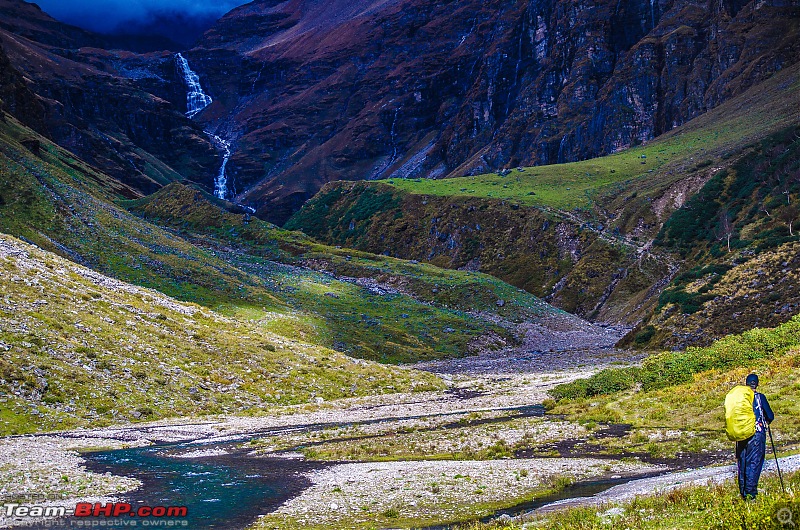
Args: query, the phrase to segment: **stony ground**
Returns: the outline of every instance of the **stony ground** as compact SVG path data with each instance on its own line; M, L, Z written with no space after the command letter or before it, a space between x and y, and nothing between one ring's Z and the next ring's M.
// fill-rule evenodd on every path
M258 417L220 417L153 422L98 429L85 429L48 435L11 437L0 440L0 501L9 502L25 498L34 492L62 498L64 502L123 493L138 486L136 480L92 473L83 468L77 451L98 448L119 448L182 441L222 441L247 435L259 439L258 432L281 427L301 427L300 431L262 438L255 452L275 454L308 441L346 436L379 436L399 431L418 435L421 443L432 438L419 433L456 423L470 428L466 437L455 429L433 439L437 452L454 453L461 449L486 447L500 439L511 445L524 436L540 437L542 441L586 434L580 425L557 421L545 427L542 417L518 417L512 428L504 429L480 421L503 420L520 408L543 402L551 386L589 374L603 365L622 362L624 355L604 348L591 353L585 350L539 352L531 349L532 342L517 350L491 353L465 360L419 365L422 369L440 374L450 384L447 391L372 396L274 409L270 415ZM335 500L345 494L364 514L397 510L405 517L423 517L433 510L464 517L474 504L490 504L550 487L557 480L573 480L606 473L606 463L590 459L574 459L567 461L506 460L361 463L344 464L312 475L315 486L280 509L279 515L291 517L329 512L337 516L351 514L344 502ZM644 466L631 464L626 471L643 470ZM331 503L343 506L341 510L330 510ZM194 456L214 457L199 450ZM0 526L8 526L10 521L0 519ZM391 477L403 477L397 484ZM360 509L369 504L369 513ZM302 427L313 425L312 431Z
M75 498L87 502L109 502L116 499L115 495L129 491L139 486L139 481L131 478L89 472L84 468L82 459L77 451L95 447L122 448L129 445L115 438L94 434L84 437L79 434L72 435L32 436L11 437L0 440L0 504L17 503L51 506L74 506ZM0 527L10 527L15 521L2 511L0 515Z
M259 522L258 528L310 527L357 528L381 521L392 524L392 519L412 520L432 524L469 518L482 513L482 507L491 514L491 507L506 504L509 500L529 498L532 492L544 491L558 485L588 478L609 475L611 468L608 461L593 459L519 459L521 460L384 462L343 464L312 474L313 486ZM634 474L655 470L650 466L628 463L613 466L615 474Z
M516 351L494 352L471 358L417 366L440 375L450 383L447 391L372 396L278 408L261 417L216 417L176 420L0 439L0 499L2 503L33 500L68 505L78 500L107 500L138 487L134 479L91 473L84 468L78 451L94 448L119 448L180 441L213 442L246 438L251 454L283 458L300 458L299 450L325 459L343 448L357 448L352 459L308 474L312 486L255 523L255 528L363 528L379 522L386 527L409 527L420 524L472 519L582 479L624 475L634 480L589 498L581 498L545 507L545 511L576 505L604 505L640 495L658 493L680 485L725 480L733 476L729 465L637 480L636 476L666 469L631 459L582 457L570 458L523 458L513 452L516 443L540 444L598 436L597 427L579 424L558 418L529 414L531 406L542 402L554 385L587 375L606 366L635 362L639 359L607 348L543 352L522 348ZM215 458L221 450L198 447L196 451L183 452L182 457ZM781 466L787 470L800 468L800 459L790 456ZM509 451L492 454L487 448L498 444ZM393 439L398 453L385 450ZM466 451L473 451L474 458L458 457ZM0 518L0 528L14 523Z

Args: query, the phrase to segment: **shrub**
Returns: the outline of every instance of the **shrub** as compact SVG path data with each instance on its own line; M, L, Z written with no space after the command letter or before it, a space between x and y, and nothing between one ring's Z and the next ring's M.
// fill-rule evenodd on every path
M556 401L553 399L547 399L543 400L542 405L546 411L552 410L556 405Z
M154 410L150 407L147 406L137 407L136 411L142 415L143 416L151 416L154 414Z
M613 393L629 389L639 382L645 391L656 390L693 381L694 374L714 369L725 370L750 364L755 360L783 354L791 348L800 346L800 315L774 329L754 329L739 335L731 335L717 341L709 347L693 347L681 352L664 352L649 358L643 362L641 368L607 369L600 372L587 379L580 379L569 383L556 386L550 393L554 400L577 399Z
M618 392L632 388L635 383L633 375L635 369L605 369L595 374L588 379L588 384L586 390L586 395L590 397L598 395L609 394Z
M639 371L633 367L625 369L606 369L599 372L586 379L579 379L573 382L556 386L550 393L556 400L569 399L578 399L613 393L629 389L633 387L636 382L635 374Z
M588 379L578 379L570 383L558 385L549 392L555 400L559 401L567 399L576 399L585 398L587 394L586 393L588 386Z
M640 332L635 335L634 342L638 345L643 345L647 343L652 339L656 332L656 328L652 325L649 325L644 328Z

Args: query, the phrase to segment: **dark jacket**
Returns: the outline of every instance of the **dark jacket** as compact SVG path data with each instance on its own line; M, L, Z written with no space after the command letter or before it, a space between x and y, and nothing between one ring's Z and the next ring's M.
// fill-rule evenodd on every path
M765 395L757 392L755 392L753 407L756 419L756 431L764 431L766 427L764 420L768 426L774 419L774 414L770 407L770 406Z

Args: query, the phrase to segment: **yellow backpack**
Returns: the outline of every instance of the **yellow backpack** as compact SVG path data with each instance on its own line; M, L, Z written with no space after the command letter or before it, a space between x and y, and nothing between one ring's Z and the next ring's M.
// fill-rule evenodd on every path
M726 433L729 439L733 441L742 441L747 439L754 435L755 431L756 419L753 407L754 397L754 392L750 387L740 385L735 387L726 395L725 404Z

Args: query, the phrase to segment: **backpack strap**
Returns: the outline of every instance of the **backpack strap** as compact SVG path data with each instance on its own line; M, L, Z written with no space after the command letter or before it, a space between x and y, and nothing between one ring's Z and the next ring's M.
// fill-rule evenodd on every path
M756 419L756 426L758 431L759 424L761 427L761 429L765 429L766 424L764 414L758 392L754 392L754 402L756 405L760 418L758 416Z

